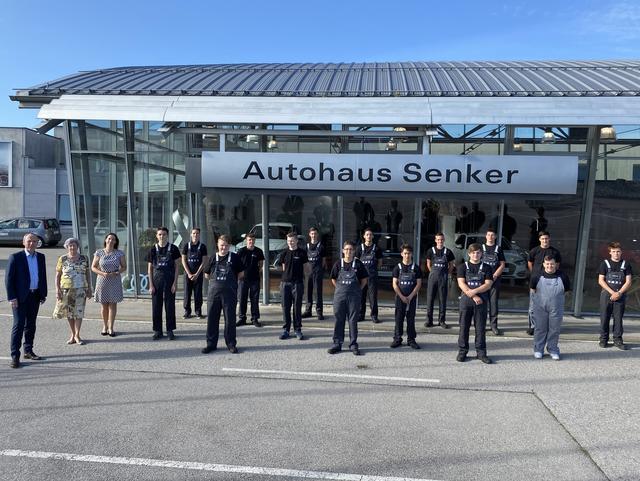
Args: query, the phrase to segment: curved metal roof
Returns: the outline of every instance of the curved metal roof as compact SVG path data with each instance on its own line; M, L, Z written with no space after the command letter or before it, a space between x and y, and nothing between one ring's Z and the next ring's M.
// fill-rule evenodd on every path
M224 96L357 97L463 97L467 96L500 97L525 97L640 96L640 61L524 61L502 62L487 61L483 62L400 62L364 63L241 64L123 67L81 72L25 89L19 89L13 99L23 101L60 97L65 94L80 95Z

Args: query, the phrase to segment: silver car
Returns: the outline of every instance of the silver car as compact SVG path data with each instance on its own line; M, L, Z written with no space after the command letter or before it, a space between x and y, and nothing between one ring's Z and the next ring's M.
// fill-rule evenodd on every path
M35 234L39 238L38 247L45 246L54 246L58 244L61 239L60 225L57 219L49 218L21 217L0 221L0 245L10 245L21 246L23 238L26 234L31 233Z

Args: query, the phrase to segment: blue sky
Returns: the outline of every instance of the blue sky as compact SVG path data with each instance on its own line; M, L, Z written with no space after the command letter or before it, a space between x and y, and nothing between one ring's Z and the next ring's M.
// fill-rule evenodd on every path
M96 2L71 0L65 1L3 0L0 16L0 126L34 127L38 122L35 110L21 110L8 98L15 88L27 87L83 70L121 66L265 62L330 62L428 60L541 60L640 59L640 2L627 0L535 2L517 0L505 1L455 1L443 2L407 0L401 2L330 0L320 2L244 0L240 2L145 0Z

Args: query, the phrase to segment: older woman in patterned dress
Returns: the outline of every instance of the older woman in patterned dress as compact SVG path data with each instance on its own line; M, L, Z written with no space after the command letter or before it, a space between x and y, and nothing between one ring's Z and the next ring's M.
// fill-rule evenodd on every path
M94 256L91 268L93 272L97 275L95 294L95 301L102 304L102 311L103 327L101 334L105 336L115 337L114 324L117 308L117 304L123 300L123 292L120 274L126 270L125 254L118 249L119 245L119 241L118 236L114 233L108 233L104 240L104 248L97 250Z
M52 316L59 319L66 318L72 334L66 344L85 344L80 335L80 331L87 297L91 297L91 282L88 258L79 252L79 241L75 238L70 238L65 241L64 246L67 250L67 254L60 257L57 261L55 282L56 288L56 305Z

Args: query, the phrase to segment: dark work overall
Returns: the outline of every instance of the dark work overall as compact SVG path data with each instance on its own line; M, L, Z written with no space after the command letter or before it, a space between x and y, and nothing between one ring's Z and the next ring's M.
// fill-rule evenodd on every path
M308 261L312 268L307 280L307 304L306 311L310 314L313 304L313 295L315 291L316 305L316 314L321 315L323 311L323 280L324 274L323 261L319 254L320 254L321 245L319 241L314 250L311 246L311 244L307 243L307 253Z
M475 348L478 356L486 355L486 341L485 330L487 314L487 304L488 296L484 293L479 295L483 301L481 305L476 305L472 298L467 297L464 293L461 296L459 305L460 315L460 327L458 343L459 352L466 354L469 350L469 334L472 321L475 329ZM469 269L469 263L465 262L467 269L465 275L465 280L468 287L474 290L484 284L485 280L485 274L483 271L483 266L481 263L477 274L472 273Z
M542 274L535 288L535 293L531 294L535 322L534 341L534 352L544 352L545 345L549 353L559 353L558 343L562 324L564 309L564 299L565 287L561 277L549 278L545 278Z
M172 256L171 244L166 244L166 253L161 255L159 246L155 244L156 254L153 266L153 284L156 292L152 295L152 317L153 331L162 333L162 318L163 302L166 319L166 327L167 331L172 331L176 329L175 300L175 293L170 292L175 279L175 261Z
M196 315L200 315L202 311L203 297L203 273L195 280L190 280L185 272L184 280L185 290L183 305L185 314L191 315L191 299L192 293L194 298L194 308ZM192 274L195 274L202 264L202 257L201 252L202 244L199 242L196 249L192 251L192 246L189 241L187 248L187 264L189 269Z
M431 269L428 277L427 286L427 321L429 324L433 323L433 315L436 293L438 294L439 304L439 314L438 323L445 322L446 316L446 308L448 292L449 266L449 262L447 259L447 248L443 247L441 255L438 257L436 247L431 247L434 255L431 261Z
M216 348L219 335L219 324L221 311L225 317L224 337L227 347L236 346L236 319L237 285L238 283L236 275L232 268L231 257L232 253L228 253L226 261L219 261L219 256L216 252L215 259L215 267L210 271L208 295L207 298L208 312L207 319L207 346Z
M500 276L494 280L491 288L488 293L488 310L490 325L492 329L498 329L498 306L501 282L501 276ZM499 246L495 244L495 248L493 252L488 252L486 244L482 244L483 253L482 256L482 262L490 266L494 272L498 268L499 262L498 254L499 250Z
M612 315L614 320L613 325L613 335L614 343L622 343L623 329L623 319L626 303L626 294L623 294L618 301L612 302L610 299L610 295L606 290L602 290L600 298L600 341L608 342L610 330L610 322ZM616 292L620 290L626 281L624 271L626 262L622 260L618 270L613 270L609 260L604 260L607 269L605 277L605 281L610 288Z
M350 348L358 348L357 340L358 330L357 323L359 319L360 311L360 299L362 292L356 273L355 262L354 258L350 266L345 267L344 260L341 260L341 267L336 282L336 286L333 301L334 314L336 319L333 338L334 345L342 345L344 341L345 322L349 323L350 344Z
M250 302L251 321L253 322L259 320L260 316L259 305L260 283L260 278L254 279L250 279L247 274L253 269L259 272L257 256L255 247L251 253L250 264L246 266L244 278L239 283L240 301L238 321L246 322L247 314L247 302Z
M408 305L403 302L396 295L395 304L395 321L394 340L402 340L404 320L406 316L407 328L407 341L415 341L416 336L415 323L415 317L417 300L417 296L412 299ZM408 296L415 289L417 282L415 268L415 264L412 264L408 272L403 272L403 263L398 263L399 275L397 283L400 290L404 296Z
M378 319L378 281L377 260L375 255L377 247L374 243L369 254L365 253L365 245L361 243L362 254L360 258L368 273L368 282L362 289L361 308L359 320L364 321L366 313L366 303L368 297L370 306L372 319Z

